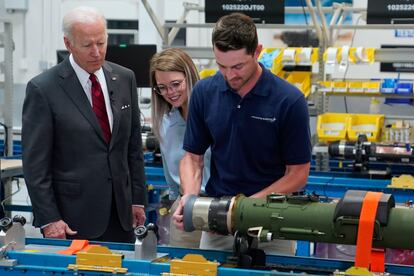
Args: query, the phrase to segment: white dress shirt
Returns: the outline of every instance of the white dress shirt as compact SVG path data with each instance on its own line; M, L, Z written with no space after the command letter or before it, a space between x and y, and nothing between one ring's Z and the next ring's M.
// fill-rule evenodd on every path
M69 60L77 76L91 105L92 107L92 102L91 91L92 83L89 78L90 74L78 65L73 58L72 54L70 54ZM94 73L97 78L102 90L104 96L105 104L109 122L111 133L113 126L113 115L111 107L109 94L104 73L102 67Z

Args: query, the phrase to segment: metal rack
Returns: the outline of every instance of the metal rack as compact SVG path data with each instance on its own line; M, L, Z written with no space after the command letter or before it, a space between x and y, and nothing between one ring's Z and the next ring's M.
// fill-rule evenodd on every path
M162 23L153 10L148 0L141 0L143 5L151 19L162 40L162 48L169 48L180 28L198 28L202 29L215 27L213 23L184 23L189 12L192 11L204 12L204 7L191 3L183 2L183 13L175 23ZM256 24L258 29L292 30L314 30L318 28L314 21L313 24L307 25L295 25L273 24ZM199 58L214 59L213 53L211 47L184 47L185 51L193 58ZM342 5L337 5L334 7L326 7L319 10L322 12L334 12L336 9L341 8L341 14L355 9ZM302 7L285 7L285 11L289 13L300 14L304 12ZM315 12L312 6L310 7L304 7L309 13L314 14Z
M402 95L382 93L355 93L349 92L345 93L335 92L321 92L316 89L316 97L320 98L318 103L317 113L320 114L327 112L327 108L330 96L345 96L368 97L381 97L405 99L414 98L414 95ZM375 50L375 62L414 62L414 48L388 48L386 49L380 48ZM320 77L320 79L324 79L328 77L325 75ZM399 26L392 25L393 29L399 28ZM409 25L413 28L414 28L414 25ZM404 28L408 28L405 24Z
M414 29L414 24L394 25L360 25L356 24L350 25L343 25L345 19L350 12L360 14L362 19L365 16L366 8L357 8L344 4L335 4L331 7L322 7L320 0L315 0L313 5L311 0L306 0L306 7L285 7L286 13L294 13L301 14L304 10L309 13L312 20L310 25L257 24L256 25L258 29L290 30L315 30L319 40L318 58L319 66L319 73L314 75L314 80L328 80L331 76L326 74L324 67L323 54L327 48L333 45L338 35L340 30L382 29ZM148 0L141 0L157 29L162 39L162 48L169 48L176 34L180 28L212 28L215 24L184 23L188 12L194 10L200 12L204 11L204 7L194 4L188 3L184 3L184 12L175 23L161 23L151 7ZM414 96L382 94L378 93L330 93L319 91L317 85L314 93L311 94L309 101L315 103L310 109L312 116L318 115L327 111L330 96L351 96L401 98L414 98ZM374 60L377 62L414 62L414 49L404 48L394 48L392 49L376 49ZM213 59L214 55L211 47L182 47L194 58ZM317 156L317 164L322 170L326 170L329 159L323 153L323 156ZM331 13L332 15L330 22L325 19L325 13Z
M2 70L4 74L4 81L0 83L0 88L4 89L4 103L2 107L3 110L4 124L8 131L5 131L7 134L5 138L7 151L5 153L6 156L10 156L13 154L12 137L13 115L13 52L12 28L12 24L9 20L0 19L0 24L4 25L4 31L0 35L0 47L4 49L4 60L0 64Z

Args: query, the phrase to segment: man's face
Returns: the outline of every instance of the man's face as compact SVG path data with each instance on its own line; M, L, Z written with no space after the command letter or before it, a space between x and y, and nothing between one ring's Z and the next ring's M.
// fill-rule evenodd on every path
M107 48L107 35L104 23L100 21L93 23L78 23L73 26L72 33L72 40L64 36L64 41L68 51L72 54L75 61L78 65L89 73L93 73L99 69L100 69L104 62Z
M243 88L243 87L254 75L258 68L257 58L261 50L261 46L260 44L253 55L246 53L246 49L232 50L225 52L221 51L214 46L214 53L218 67L225 79L229 85L233 90L238 91Z

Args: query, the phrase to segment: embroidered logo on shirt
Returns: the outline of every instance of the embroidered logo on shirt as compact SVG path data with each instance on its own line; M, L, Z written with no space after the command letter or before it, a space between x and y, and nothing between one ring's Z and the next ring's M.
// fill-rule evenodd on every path
M265 121L272 123L273 123L277 120L276 119L275 117L271 118L265 117L261 117L252 115L251 118L254 119L258 120Z

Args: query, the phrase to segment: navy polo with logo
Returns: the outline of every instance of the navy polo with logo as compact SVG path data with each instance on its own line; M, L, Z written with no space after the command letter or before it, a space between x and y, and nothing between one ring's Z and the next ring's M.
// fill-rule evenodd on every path
M294 86L274 75L262 66L263 71L256 85L243 99L228 86L220 72L211 77L199 81L194 88L191 97L186 131L183 146L184 150L201 156L211 145L211 175L206 187L206 193L210 196L232 196L240 193L249 196L268 186L283 176L287 165L292 165L308 163L311 159L311 146L308 109L306 101L302 93Z

